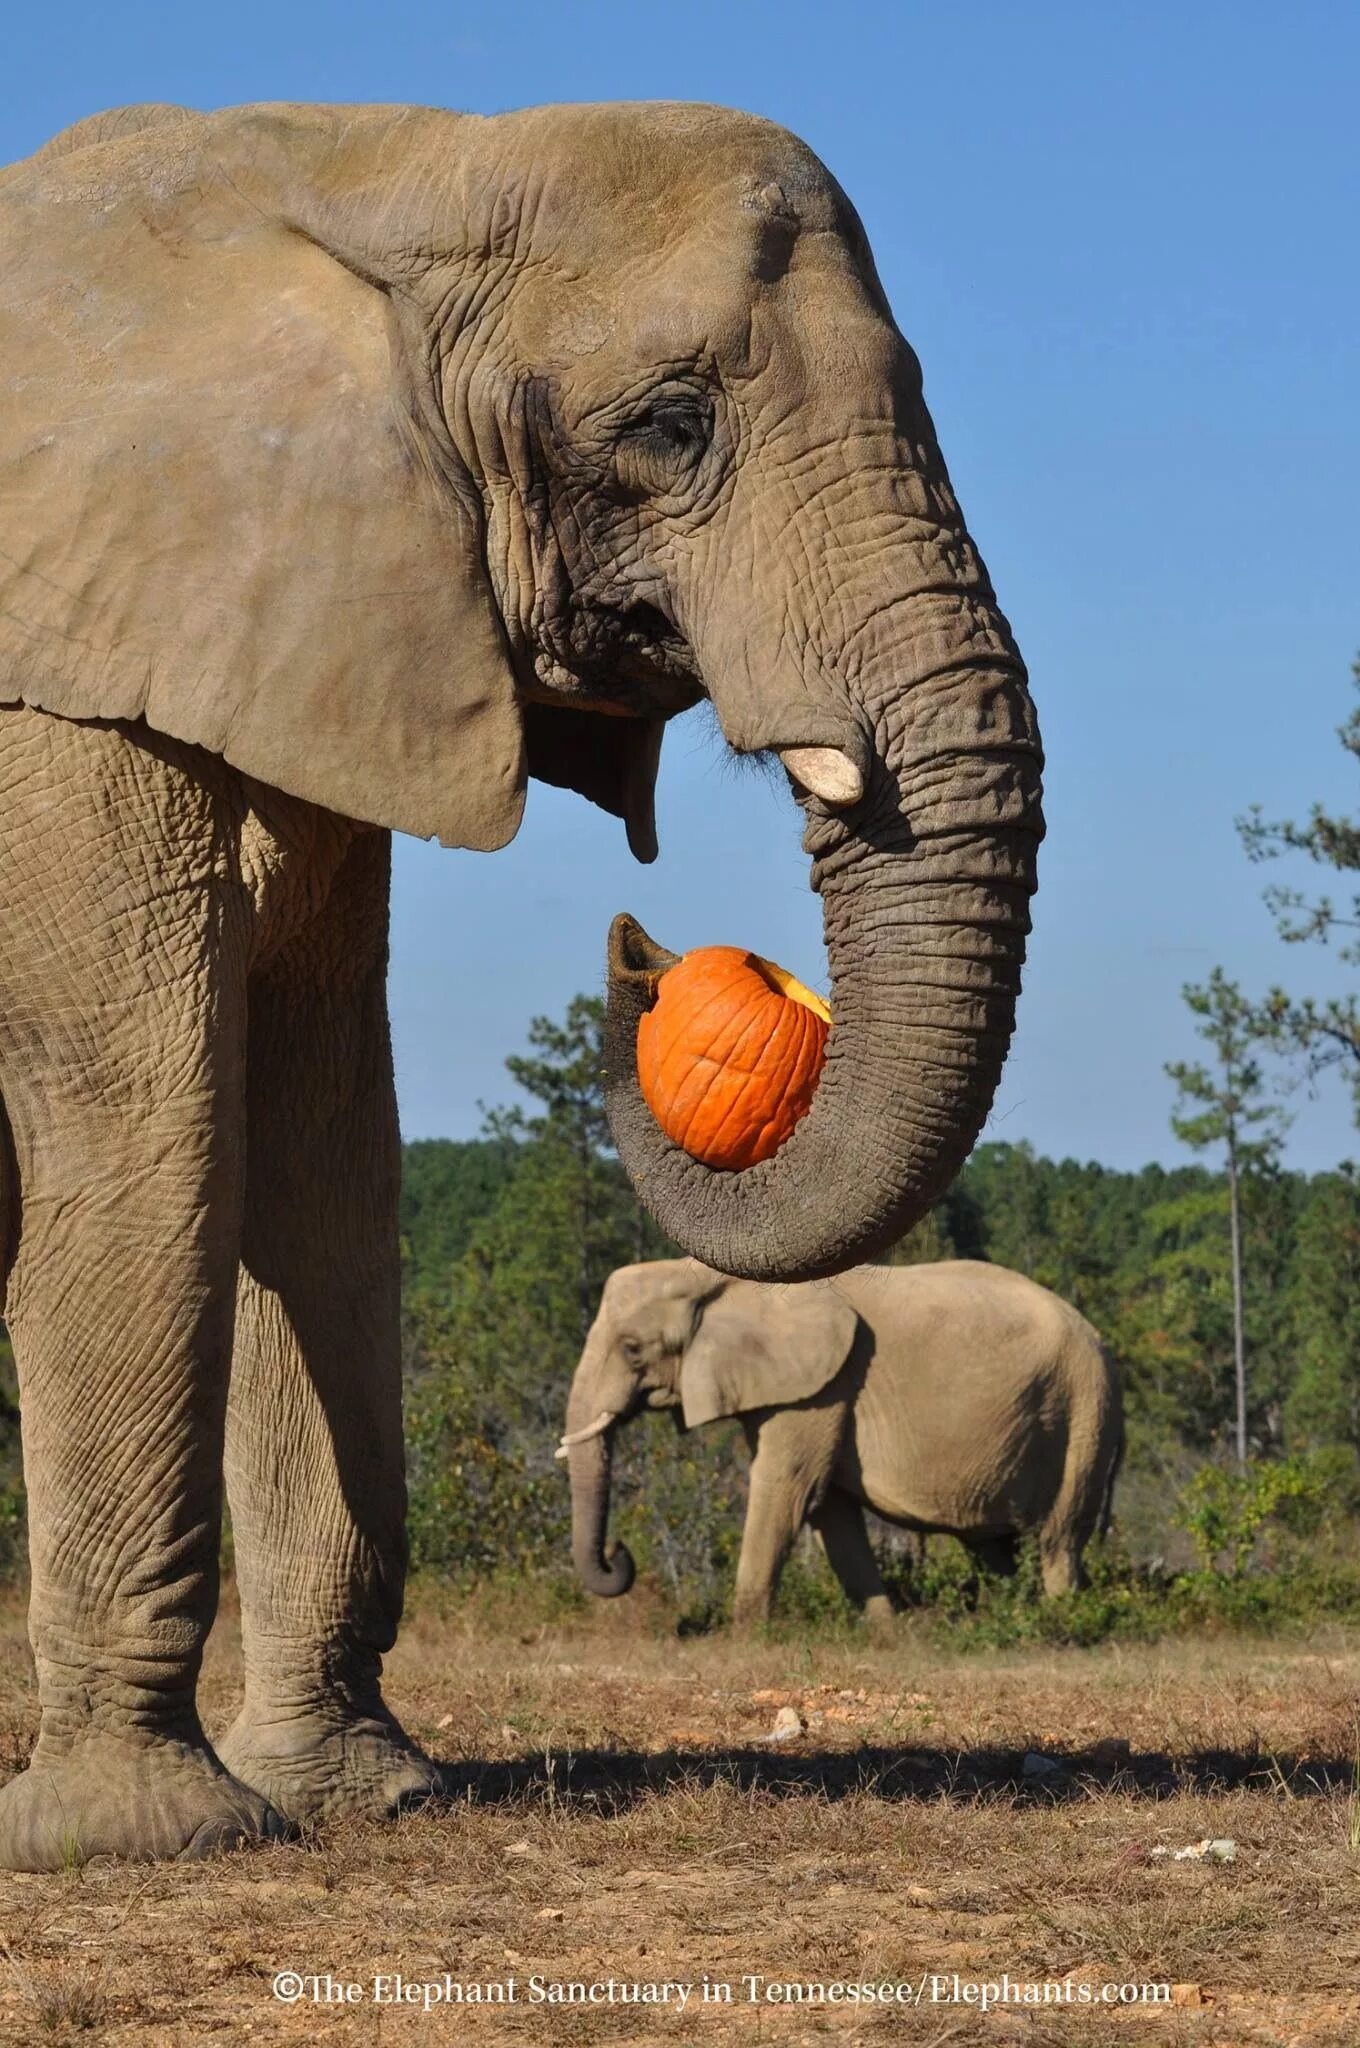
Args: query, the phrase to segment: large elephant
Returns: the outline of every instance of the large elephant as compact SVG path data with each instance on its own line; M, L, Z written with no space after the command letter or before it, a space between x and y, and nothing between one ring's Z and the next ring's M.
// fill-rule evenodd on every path
M737 1415L752 1451L748 1506L736 1580L734 1620L743 1625L766 1619L789 1546L810 1521L847 1596L873 1619L893 1611L865 1531L864 1508L907 1529L957 1534L988 1563L1010 1565L1018 1537L1037 1534L1044 1591L1054 1596L1079 1586L1083 1547L1106 1516L1122 1443L1122 1398L1117 1372L1092 1326L1069 1304L1018 1273L987 1263L960 1260L901 1268L867 1266L809 1285L773 1285L730 1279L689 1258L621 1267L610 1276L574 1376L560 1454L570 1462L574 1562L588 1590L603 1596L622 1594L633 1584L633 1561L623 1544L605 1554L612 1436L617 1423L648 1408L676 1410L686 1428Z
M1022 665L949 487L911 352L895 328L852 207L813 155L776 126L719 109L664 105L547 108L486 119L424 109L264 106L203 115L155 105L92 118L0 177L0 1052L9 1320L20 1365L41 1731L30 1769L0 1793L0 1865L50 1865L73 1830L86 1853L191 1854L321 1812L418 1796L436 1781L378 1691L402 1600L404 1503L398 1365L397 1133L384 997L389 828L489 851L514 836L532 775L622 815L634 854L653 858L652 792L664 721L708 692L732 748L782 756L823 897L836 1020L816 1104L779 1155L746 1173L715 1173L666 1145L637 1096L632 1035L665 955L622 919L611 941L610 1084L619 1145L643 1195L677 1243L733 1271L774 1278L832 1271L904 1228L957 1168L986 1114L1012 1026L1040 828L1038 743ZM246 1702L215 1752L198 1722L195 1678L214 1609L224 1461L243 1609Z

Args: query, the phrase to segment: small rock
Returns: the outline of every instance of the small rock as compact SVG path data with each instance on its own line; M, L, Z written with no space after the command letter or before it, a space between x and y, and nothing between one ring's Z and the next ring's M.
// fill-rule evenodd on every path
M1176 1983L1171 1986L1171 2004L1176 2007L1191 2008L1201 2008L1213 2002L1205 1993L1199 1983Z
M535 1918L540 1921L551 1922L562 1922L565 1917L564 1909L548 1907L541 1909L536 1913Z
M448 1712L443 1715L435 1724L436 1729L441 1730L448 1728L452 1724L454 1717L452 1713Z
M1022 1760L1022 1776L1031 1779L1045 1779L1061 1773L1063 1766L1057 1760L1038 1751L1027 1751Z
M521 1840L506 1846L502 1853L504 1857L523 1857L530 1856L534 1853L531 1844L526 1840Z
M806 1724L796 1709L788 1704L781 1707L776 1715L772 1730L767 1738L771 1743L782 1743L798 1739L805 1731Z
M1235 1861L1237 1852L1236 1842L1230 1838L1206 1839L1175 1851L1173 1861L1206 1861L1227 1863Z

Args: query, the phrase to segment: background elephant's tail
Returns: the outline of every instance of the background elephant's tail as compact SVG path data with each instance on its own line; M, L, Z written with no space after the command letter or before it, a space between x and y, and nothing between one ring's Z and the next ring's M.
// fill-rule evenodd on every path
M1126 1449L1126 1432L1121 1402L1117 1418L1117 1432L1108 1470L1097 1530L1102 1540L1108 1537L1112 1523L1114 1488L1122 1467ZM1111 1360L1111 1372L1115 1370Z
M16 1160L9 1123L4 1104L0 1100L0 1316L4 1311L8 1277L17 1249L19 1225L19 1192Z

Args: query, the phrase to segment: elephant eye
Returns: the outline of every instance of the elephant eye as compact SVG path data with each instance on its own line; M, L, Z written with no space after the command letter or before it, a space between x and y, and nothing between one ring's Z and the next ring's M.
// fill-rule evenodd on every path
M615 476L620 486L630 496L664 495L682 489L707 450L712 430L711 414L696 398L658 398L629 420L618 436L615 453Z
M625 1360L631 1364L639 1363L642 1356L642 1345L634 1338L625 1338L621 1341L620 1350Z

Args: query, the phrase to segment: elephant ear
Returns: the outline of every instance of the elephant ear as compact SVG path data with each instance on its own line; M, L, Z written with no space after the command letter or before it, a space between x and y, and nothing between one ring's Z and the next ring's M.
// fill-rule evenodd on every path
M396 180L412 170L400 114L272 109L180 118L156 108L148 119L12 168L0 188L0 697L78 719L134 720L217 753L247 774L335 812L459 846L491 850L514 836L525 800L524 746L510 655L487 581L480 500L444 426L414 307L371 250L404 234Z
M769 1284L730 1280L700 1303L698 1326L685 1352L681 1373L682 1408L687 1428L759 1408L788 1405L813 1398L834 1378L846 1361L855 1337L858 1319L832 1282Z

